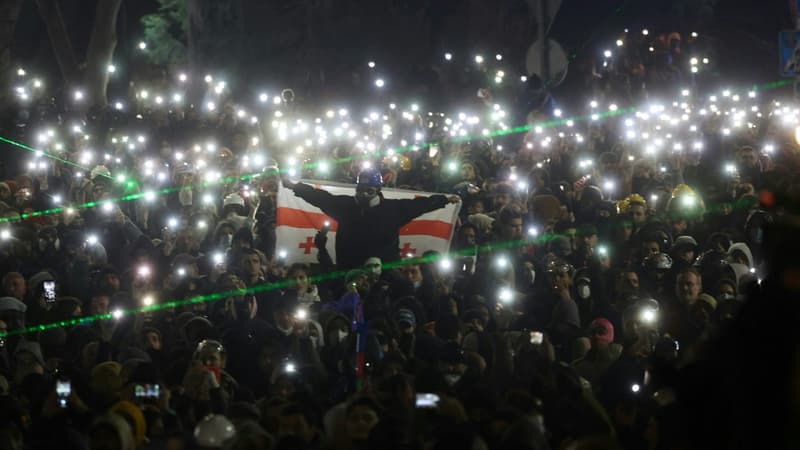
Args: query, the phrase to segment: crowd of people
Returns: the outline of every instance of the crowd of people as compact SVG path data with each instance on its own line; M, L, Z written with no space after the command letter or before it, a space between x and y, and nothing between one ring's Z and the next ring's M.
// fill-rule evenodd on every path
M204 109L215 110L214 120L200 119L200 108L167 113L146 109L157 138L121 140L117 119L81 124L106 139L110 153L88 155L81 127L64 141L68 151L44 170L35 162L0 184L0 333L0 448L184 449L195 448L266 449L618 449L690 448L698 444L679 384L682 373L709 358L716 342L735 321L748 298L758 293L768 265L763 236L800 170L793 138L797 112L771 101L747 125L731 127L723 108L672 105L697 115L695 126L676 115L662 119L665 129L688 135L685 146L665 150L657 138L631 142L630 113L609 118L581 121L561 120L559 132L542 131L535 113L525 134L463 136L450 123L416 113L392 119L432 130L403 151L380 154L341 141L331 152L338 161L325 178L358 185L352 197L333 198L297 180L321 175L320 164L277 163L303 153L273 140L275 159L258 160L248 139L248 112L206 101ZM335 261L329 254L327 227L315 235L318 264L302 264L287 258L275 236L277 190L290 189L339 222ZM449 202L462 203L449 254L400 255L396 237L402 223ZM384 201L381 192L387 185L447 194L409 201ZM192 164L181 164L177 149L213 132L216 143L195 151ZM495 119L500 110L484 89L477 104ZM634 115L642 123L667 113L657 107ZM41 145L59 146L44 133ZM653 135L664 132L659 124L650 123ZM286 92L274 104L293 100Z

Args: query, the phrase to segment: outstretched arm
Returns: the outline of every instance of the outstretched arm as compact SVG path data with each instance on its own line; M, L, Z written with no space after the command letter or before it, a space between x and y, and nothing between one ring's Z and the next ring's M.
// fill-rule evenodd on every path
M310 204L320 209L326 214L334 219L339 220L341 208L339 207L340 203L340 196L336 196L324 190L318 189L304 183L300 182L293 183L286 179L282 182L286 188L292 189L296 196L301 198Z
M448 196L438 194L427 197L421 197L413 199L403 200L396 200L401 220L404 224L423 214L438 209L443 208L449 203L459 203L460 197L456 195Z

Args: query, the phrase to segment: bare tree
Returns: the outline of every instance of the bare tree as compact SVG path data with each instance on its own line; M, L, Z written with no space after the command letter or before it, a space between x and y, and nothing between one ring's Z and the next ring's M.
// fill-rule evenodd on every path
M9 86L13 76L13 71L12 48L14 32L23 0L5 0L0 3L0 105L9 105L8 97L12 91Z
M122 0L98 0L90 39L84 62L79 64L62 13L58 0L37 0L37 6L44 21L59 68L66 83L73 86L83 86L87 99L87 105L96 108L104 108L107 104L107 97L106 93L109 76L107 68L111 62L117 41L116 23Z

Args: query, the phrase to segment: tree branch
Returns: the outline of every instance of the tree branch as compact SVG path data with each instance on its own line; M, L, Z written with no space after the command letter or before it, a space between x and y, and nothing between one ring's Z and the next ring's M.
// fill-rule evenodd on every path
M54 55L60 70L67 84L74 84L79 78L79 69L77 61L61 12L59 4L56 0L37 0L36 2L41 16L44 21L53 49Z
M117 41L116 23L122 0L98 0L92 32L87 51L85 81L90 103L96 107L105 107L107 103L106 91L109 77L107 69L112 60Z

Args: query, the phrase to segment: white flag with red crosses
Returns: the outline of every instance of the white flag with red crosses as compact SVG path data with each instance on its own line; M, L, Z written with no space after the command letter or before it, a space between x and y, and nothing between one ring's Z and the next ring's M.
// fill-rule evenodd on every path
M317 263L317 251L313 238L327 220L330 224L327 249L332 258L336 261L335 248L337 223L318 209L297 196L290 189L282 188L278 191L276 233L277 241L276 252L286 251L288 262ZM461 203L454 204L448 203L446 207L421 215L400 229L400 251L403 256L407 255L422 256L424 252L432 250L447 254L449 249ZM354 196L355 186L330 182L303 181L307 184L335 195ZM386 199L409 199L434 195L428 192L383 188L382 193Z

